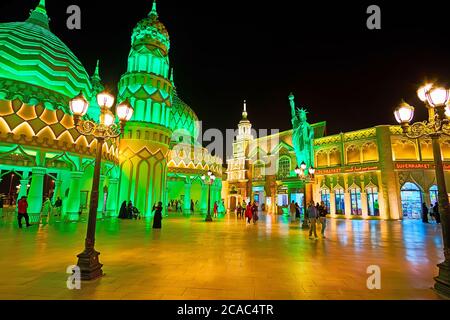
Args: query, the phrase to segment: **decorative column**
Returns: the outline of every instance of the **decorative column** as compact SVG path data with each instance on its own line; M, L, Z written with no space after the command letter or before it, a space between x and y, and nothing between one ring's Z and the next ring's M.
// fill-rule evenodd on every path
M183 211L185 214L189 214L191 213L190 209L191 205L191 190L192 184L190 180L188 178L185 182L184 186L185 190L184 199L184 206Z
M335 217L336 215L336 201L334 189L331 189L330 192L330 212L331 217Z
M349 194L348 189L346 189L344 193L344 197L345 213L345 217L346 219L350 219L352 214L350 213L352 212L351 201L350 192Z
M208 194L207 196L208 190L208 186L206 183L202 183L201 188L201 195L200 206L200 210L202 214L206 214L207 212L207 200Z
M97 219L101 219L103 218L104 200L104 190L103 192L104 186L105 177L104 175L100 175L99 184L98 202L97 213ZM92 197L92 192L91 195Z
M118 203L118 187L119 179L115 178L109 178L108 193L108 195L106 207L106 211L105 215L108 217L117 217L118 215L117 209Z
M24 171L22 178L20 181L20 187L17 199L16 200L16 204L20 198L27 195L29 179L29 173L28 171Z
M379 180L379 191L385 200L382 208L380 202L380 213L384 212L383 219L401 219L401 209L400 188L397 179L393 159L391 141L391 135L389 126L376 126L377 134L377 139L379 160L380 166L381 180Z
M365 219L367 219L369 215L368 214L368 208L367 193L365 192L361 192L361 199L362 213L362 217ZM365 189L362 189L362 191L365 191Z
M58 176L56 180L55 181L55 187L52 199L52 203L54 204L58 197L61 197L60 193L61 191L62 180L60 178L60 174L58 174Z
M80 204L81 186L81 179L84 173L75 171L70 173L70 182L69 193L67 199L63 199L66 203L66 211L64 214L68 221L78 221L79 219Z
M44 168L36 167L32 169L32 175L30 187L28 194L28 212L30 219L30 223L35 223L39 222L40 215L42 208L43 199L43 195L44 177L46 173L46 169Z

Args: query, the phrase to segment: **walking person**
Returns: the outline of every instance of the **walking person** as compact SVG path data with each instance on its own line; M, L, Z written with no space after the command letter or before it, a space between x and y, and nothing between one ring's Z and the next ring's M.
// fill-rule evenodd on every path
M215 200L213 209L214 215L214 217L217 218L218 214L218 209L217 200L216 202Z
M158 204L153 206L153 211L155 211L154 215L153 224L153 229L161 229L162 225L162 202L158 202Z
M248 224L246 225L249 225L252 219L252 208L250 203L250 201L246 207L245 212L245 218L247 219L246 223Z
M59 217L61 216L62 206L62 201L60 197L58 196L56 201L55 202L54 207L55 205L56 211L56 212L55 216L59 216Z
M296 213L296 219L297 217L300 221L301 215L301 209L299 205L297 204L299 203L295 203Z
M327 208L322 200L320 207L319 208L319 217L321 224L321 232L322 238L326 238L325 233L326 224L327 222L326 217L327 213L328 215Z
M237 202L236 211L237 219L240 219L241 211L241 205L238 203Z
M255 225L258 220L259 219L258 214L258 206L256 202L253 202L252 209L252 214L253 222Z
M311 201L308 207L307 211L307 215L309 219L310 223L309 238L312 239L312 235L314 232L314 238L317 239L318 239L316 231L316 221L318 217L318 214L316 206L315 206L313 201Z
M195 208L194 201L191 199L190 209L192 214L194 214L195 210Z
M43 224L48 224L50 222L50 218L53 206L48 196L46 199L43 204L42 208L41 217L40 221L41 220ZM45 223L44 223L44 219L42 218L45 218Z
M28 227L30 227L29 218L27 211L28 205L26 196L22 196L18 203L18 222L19 228L22 228L22 218L25 218L27 228Z
M292 202L290 204L289 209L291 218L291 222L294 222L296 219L296 206L294 202L294 200L292 200Z
M433 207L433 212L435 219L435 220L438 225L441 221L439 210L438 203L437 201Z
M427 223L429 222L428 219L428 214L429 210L425 202L423 202L422 207L422 221L423 223Z
M120 208L119 213L119 214L118 218L122 219L126 219L127 217L127 205L126 201L123 201Z
M4 206L3 198L3 194L0 194L0 217L4 218L3 217L3 204Z
M133 206L131 201L129 201L127 207L127 213L126 218L128 219L132 219L133 215Z

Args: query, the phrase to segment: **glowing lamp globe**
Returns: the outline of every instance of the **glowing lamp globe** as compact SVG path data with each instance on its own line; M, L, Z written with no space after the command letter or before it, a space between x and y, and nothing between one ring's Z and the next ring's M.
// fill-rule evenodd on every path
M206 178L206 176L204 175L202 175L201 178L204 182Z
M211 181L214 181L216 178L214 174L213 173L210 177Z
M300 175L301 171L299 167L297 165L295 169L296 170L294 170L297 175Z
M305 170L306 168L307 167L305 162L302 162L300 166L302 170Z
M446 105L446 104L449 100L449 90L448 90L444 88L440 87L438 88L433 88L426 92L426 97L429 104L433 107L442 107Z
M134 111L131 105L128 100L127 98L126 100L119 104L116 109L116 113L120 121L128 121L130 120L132 116Z
M208 176L212 177L210 176L212 176L212 171L210 170L208 170Z
M411 106L405 102L403 102L395 109L394 114L396 121L400 124L405 124L411 122L412 119L414 115L414 107Z
M315 171L315 168L311 167L310 169L309 167L309 173L310 175L314 175Z
M445 115L449 120L450 118L450 107L448 104L445 108Z
M87 113L88 107L89 106L88 102L82 93L81 91L80 94L70 100L69 105L70 105L70 109L74 116L82 117L83 116Z
M97 95L97 102L100 107L105 107L110 108L113 106L114 102L114 96L105 91L101 92Z
M433 86L432 84L425 84L424 86L420 87L417 91L417 95L419 99L423 102L427 101L426 94Z
M109 127L115 122L115 118L114 114L110 111L108 109L108 111L102 114L101 113L100 120L101 124L105 125L105 126Z

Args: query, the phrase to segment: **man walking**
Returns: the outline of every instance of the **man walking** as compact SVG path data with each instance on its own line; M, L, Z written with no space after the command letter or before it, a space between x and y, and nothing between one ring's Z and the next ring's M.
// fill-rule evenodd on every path
M18 220L19 228L22 228L22 218L25 218L27 228L31 226L29 222L29 217L27 213L28 204L26 199L28 198L25 196L24 196L19 200L18 205Z
M294 202L294 200L292 200L292 201L289 208L290 208L291 223L292 222L296 220L296 206Z
M313 201L311 201L308 207L307 212L310 223L309 238L312 239L312 234L314 231L314 235L315 239L318 239L316 231L316 221L318 217L318 214L316 206L315 206Z

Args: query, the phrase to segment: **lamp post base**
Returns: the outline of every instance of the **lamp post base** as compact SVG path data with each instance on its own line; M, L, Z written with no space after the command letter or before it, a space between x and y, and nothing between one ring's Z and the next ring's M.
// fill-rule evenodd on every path
M212 216L208 214L205 219L206 222L212 222L213 221Z
M80 269L81 275L81 280L90 281L98 278L103 276L102 265L99 261L98 257L100 253L96 251L92 248L93 249L86 249L76 257L78 257L78 262L77 264Z
M446 298L450 298L450 266L448 261L445 261L437 265L439 268L439 275L433 279L436 281L434 287L435 291Z

